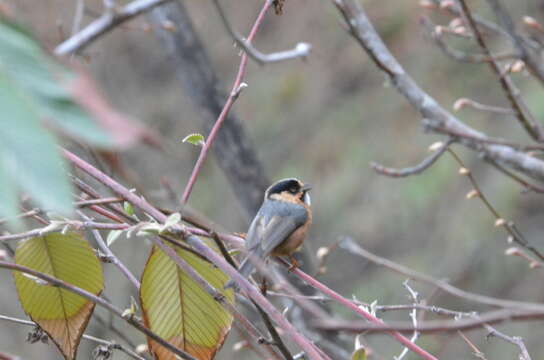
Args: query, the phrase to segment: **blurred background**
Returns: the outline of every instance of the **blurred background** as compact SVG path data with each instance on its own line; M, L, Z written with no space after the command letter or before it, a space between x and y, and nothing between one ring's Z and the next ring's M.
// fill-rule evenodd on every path
M249 83L232 110L242 121L252 139L268 176L273 180L293 176L313 184L314 225L306 247L315 259L316 250L349 236L373 252L430 275L451 280L454 285L467 290L496 297L537 302L543 302L542 269L529 269L525 260L503 254L508 247L504 230L494 227L494 218L478 199L466 200L464 195L472 189L467 179L458 175L458 165L447 154L422 175L393 180L376 174L369 166L370 161L393 167L413 166L428 155L428 146L442 138L421 132L420 117L395 90L344 29L343 21L330 1L288 0L282 17L269 12L253 44L264 53L285 50L304 40L314 47L309 59L259 66L250 61L245 82ZM198 149L180 141L191 132L203 132L199 108L192 103L173 74L174 68L152 31L145 31L145 18L137 18L105 36L84 51L84 63L113 105L161 134L165 152L139 145L121 154L122 164L134 183L123 182L144 192L152 203L168 208L175 208L160 179L168 179L179 199L198 155ZM457 63L440 52L419 22L422 16L431 16L436 23L447 25L451 17L421 8L417 1L389 1L365 0L364 8L395 56L416 81L448 110L459 97L467 97L485 104L507 106L497 79L486 65ZM505 218L513 220L532 245L544 249L542 233L543 204L540 194L522 193L521 187L479 159L477 155L458 146L454 148L473 172L484 193ZM326 262L327 272L318 278L347 297L356 296L360 301L396 304L411 302L401 283L406 279L339 249L335 249ZM189 204L229 231L246 232L249 220L212 156L205 164ZM185 1L186 6L206 48L225 92L230 90L241 56L223 27L211 1ZM70 33L76 2L57 0L4 0L18 19L32 29L45 47L51 50ZM26 344L27 327L0 322L0 350L19 355L23 359L57 359L61 357L53 345ZM457 114L466 124L494 135L520 141L528 141L514 117L488 113L466 108ZM423 336L418 343L443 359L472 358L471 350L459 337L441 334ZM112 249L139 275L151 245L135 238L118 240ZM530 353L537 357L544 352L541 323L531 322L497 326L504 333L523 337ZM261 1L223 2L229 17L238 31L246 35L262 5ZM484 330L474 330L467 334L489 359L517 359L517 348L494 338L486 339ZM112 265L104 265L107 278L105 295L122 308L128 306L132 290ZM463 311L490 310L413 283L414 287L432 304ZM538 120L544 117L542 89L525 73L513 75ZM0 313L25 318L17 300L12 279L5 273L0 278ZM401 346L384 335L364 336L377 359L390 359L401 351ZM544 20L544 7L541 1L518 1L508 7L518 23L525 14ZM233 330L217 359L255 359L251 351L231 352L238 335ZM484 1L469 1L473 8L489 19L494 19ZM87 359L94 345L83 340L79 350L80 358ZM453 39L450 44L467 51L476 49L467 40ZM111 339L93 319L87 332ZM383 318L409 321L408 312L383 314ZM99 15L102 11L102 2L86 0L85 5ZM115 321L138 342L144 343L143 337ZM107 320L107 314L98 308L97 313ZM339 308L341 316L354 317ZM496 49L508 49L497 41ZM94 17L84 16L84 25ZM125 359L120 352L114 358Z

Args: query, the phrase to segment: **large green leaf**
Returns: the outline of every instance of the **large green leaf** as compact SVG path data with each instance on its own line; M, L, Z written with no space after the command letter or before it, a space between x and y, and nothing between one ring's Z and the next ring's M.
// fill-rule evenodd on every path
M73 100L69 92L65 87L73 75L68 71L55 63L43 53L40 47L29 34L17 26L0 21L0 76L10 76L13 82L24 93L28 96L28 100L43 119L63 132L98 146L108 146L112 144L109 137L84 110L79 107Z
M200 360L211 360L222 345L232 323L232 316L210 295L185 273L162 251L154 247L151 253L142 276L140 295L143 314L147 326L157 334ZM188 264L214 287L222 291L228 301L234 302L234 295L232 290L224 291L223 288L228 279L225 274L208 262L186 250L178 248L176 253L185 260ZM175 355L153 341L149 340L150 348L158 360L176 360Z
M15 283L21 304L24 310L53 340L66 359L74 359L79 342L94 308L94 303L74 293L57 287L53 287L40 280L19 272L14 272ZM103 290L103 276L101 266L92 249L83 237L76 233L63 234L59 233L52 233L45 236L32 238L19 243L15 256L16 263L50 275L97 295Z
M0 187L0 199L13 199L13 194L17 193L16 185L22 190L29 193L36 201L39 206L64 213L70 212L72 208L70 186L66 176L62 158L58 154L53 136L40 126L38 114L26 95L3 72L0 64L0 121L0 174L7 177L2 180L4 187ZM16 211L13 201L5 203L0 203L0 212L4 215L13 215Z

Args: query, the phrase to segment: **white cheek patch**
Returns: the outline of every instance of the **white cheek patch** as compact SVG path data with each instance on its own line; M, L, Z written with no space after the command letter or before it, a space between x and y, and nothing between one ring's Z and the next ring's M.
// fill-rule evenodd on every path
M308 205L309 207L311 204L311 200L310 196L308 192L306 192L303 199L304 203Z

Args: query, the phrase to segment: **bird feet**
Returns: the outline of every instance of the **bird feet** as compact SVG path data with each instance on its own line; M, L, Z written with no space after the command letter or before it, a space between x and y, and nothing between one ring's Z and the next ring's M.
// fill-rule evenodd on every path
M289 268L288 267L288 272L292 272L293 271L299 267L300 267L300 265L296 259L296 258L291 255L290 254L289 258L291 262L291 264Z

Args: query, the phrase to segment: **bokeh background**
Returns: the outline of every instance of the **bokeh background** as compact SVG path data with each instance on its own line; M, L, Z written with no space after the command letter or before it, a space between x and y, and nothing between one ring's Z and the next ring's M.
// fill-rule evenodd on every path
M313 50L307 61L293 61L263 66L250 62L246 79L248 86L232 109L242 120L252 138L268 175L273 179L295 176L313 184L314 225L307 246L309 253L349 236L374 252L438 278L449 278L453 284L467 290L497 297L538 302L544 301L541 269L530 270L524 260L503 255L508 246L505 232L493 226L494 219L479 200L465 200L466 193L472 189L466 178L457 175L458 165L447 155L422 175L395 180L375 174L368 164L372 161L395 167L411 166L428 155L427 147L441 138L421 132L420 117L394 89L347 33L334 6L328 1L288 0L282 17L269 13L254 42L264 53L287 49L302 41L312 44ZM160 133L166 150L162 152L140 145L121 154L122 163L134 182L125 185L143 190L154 204L174 208L159 180L168 179L179 197L186 183L199 150L180 141L188 133L202 131L199 110L186 95L173 74L174 69L153 33L144 31L145 19L140 18L120 27L85 50L83 61L114 106ZM465 96L486 104L507 106L497 80L487 66L457 63L440 52L420 24L420 17L432 15L434 21L446 25L452 18L422 9L416 1L392 1L364 0L369 16L396 57L421 86L449 110L456 99ZM410 302L402 283L404 278L337 248L326 263L328 271L319 278L343 295L381 304L394 304ZM543 208L541 195L521 192L522 188L464 149L456 147L485 193L505 218L514 220L530 243L544 249L542 231ZM207 162L192 195L189 204L231 231L245 232L249 221L212 156ZM75 2L60 0L2 0L13 10L14 16L32 29L45 47L52 50L71 29ZM230 89L240 58L210 1L185 1L225 90ZM24 343L28 327L0 322L0 351L21 355L21 359L56 359L61 357L52 345ZM522 141L528 140L513 117L464 109L457 115L469 125L495 135ZM457 335L424 335L419 343L444 359L472 358L471 351ZM497 326L502 332L523 337L530 352L537 360L544 350L542 339L544 328L538 321ZM149 251L149 243L135 238L118 240L112 249L139 275ZM493 338L487 340L483 329L467 334L489 359L517 359L517 348ZM224 2L232 23L241 32L246 34L261 6L261 1ZM106 296L120 306L128 306L132 290L113 266L106 265ZM537 119L544 117L541 87L523 72L514 76ZM6 272L0 278L0 314L25 317L18 304L11 277ZM432 296L430 303L458 310L480 310L484 308L416 284L422 298ZM400 345L383 335L365 336L377 359L389 359L401 351ZM514 1L507 6L518 21L525 14L544 19L541 1ZM238 336L233 331L217 359L253 359L251 352L231 353ZM493 19L484 1L469 1L484 17ZM80 358L87 359L94 345L82 340ZM463 50L476 49L465 40L452 39L450 43ZM88 333L111 338L92 320ZM408 313L386 313L383 318L409 321ZM101 2L86 0L84 4L98 14L102 11ZM120 323L116 323L140 343L145 339ZM496 49L506 49L505 44L495 42ZM124 359L123 355L117 352L114 359ZM352 316L339 309L341 316ZM84 25L93 17L85 16Z

